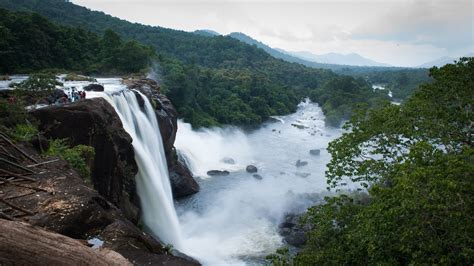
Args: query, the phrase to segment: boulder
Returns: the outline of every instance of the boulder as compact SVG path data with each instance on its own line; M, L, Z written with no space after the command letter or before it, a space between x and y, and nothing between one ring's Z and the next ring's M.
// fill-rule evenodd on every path
M320 155L320 151L321 153L320 149L313 149L309 151L310 154L316 156Z
M262 180L263 178L261 175L257 174L253 174L253 177L258 180Z
M246 168L246 171L249 173L254 173L258 172L258 170L256 166L252 165L248 165Z
M104 91L104 87L100 84L98 84L92 83L94 84L90 84L82 88L86 91L95 91L99 92Z
M135 176L137 172L137 166L134 157L134 151L131 138L125 131L117 114L111 105L105 100L101 98L94 98L65 105L53 106L34 110L30 113L40 121L39 128L48 138L61 139L66 139L71 146L82 144L94 147L95 155L91 171L92 184L99 193L115 205L121 208L132 221L137 221L138 217L134 217L139 211L129 212L131 206L139 207L139 202L135 186ZM128 205L127 201L133 203Z
M207 172L207 175L212 176L226 176L230 174L229 171L225 170L211 170Z
M307 161L297 160L296 165L295 163L296 167L302 167L307 165L308 163Z
M171 166L170 171L170 181L174 199L183 198L194 194L198 192L200 188L198 184L193 177L191 172L188 167L184 158L180 155L178 155L178 160Z
M226 157L222 159L222 163L223 161L224 163L233 165L235 164L235 160L231 158L227 157Z

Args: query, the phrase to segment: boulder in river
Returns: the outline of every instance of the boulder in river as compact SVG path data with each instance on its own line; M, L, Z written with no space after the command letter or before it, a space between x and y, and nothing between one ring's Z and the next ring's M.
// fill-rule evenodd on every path
M86 91L104 91L104 87L102 85L93 83L88 85L83 88Z
M320 149L313 149L309 151L310 154L316 156L320 155L320 151L321 153Z
M177 154L179 155L173 157L178 157L175 163L169 164L169 174L170 182L174 198L177 199L189 196L198 192L200 188L198 184L194 179L191 172L188 167L186 161L181 154Z
M302 167L307 165L308 163L307 161L297 160L296 165L295 163L296 167Z
M246 168L246 171L249 173L256 173L258 170L256 166L252 165L248 165Z
M212 176L226 176L230 174L229 171L225 170L211 170L207 172L207 175Z
M225 157L222 159L222 163L223 162L227 164L231 164L231 165L235 164L235 160L229 157Z
M263 178L261 175L257 174L253 174L253 177L258 180L262 180Z

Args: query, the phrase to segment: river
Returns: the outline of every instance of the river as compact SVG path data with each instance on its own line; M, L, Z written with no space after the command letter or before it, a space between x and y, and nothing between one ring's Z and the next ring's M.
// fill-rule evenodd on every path
M287 116L275 117L272 121L265 123L258 129L248 133L234 127L208 129L193 131L189 124L180 121L175 145L179 153L183 154L189 163L201 187L201 191L189 198L178 203L177 210L185 241L185 251L198 259L205 265L231 265L260 264L265 256L283 245L282 239L278 233L278 226L286 213L303 211L309 206L318 202L326 191L325 169L330 157L326 149L329 142L342 134L340 129L328 128L324 126L324 116L318 105L305 100L300 104L296 113ZM250 164L255 165L258 169L261 180L246 172L245 167ZM227 176L208 176L206 172L213 169L231 171ZM309 151L313 149L320 149L320 155L311 155ZM296 167L297 159L308 163L304 166ZM233 160L236 164L229 164L229 159Z

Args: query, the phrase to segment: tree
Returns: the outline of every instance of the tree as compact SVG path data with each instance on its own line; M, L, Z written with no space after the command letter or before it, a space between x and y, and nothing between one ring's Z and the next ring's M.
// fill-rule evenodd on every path
M326 173L329 187L339 189L348 181L358 182L367 188L369 198L362 200L347 196L328 198L326 204L310 207L307 218L313 226L307 245L295 258L296 263L328 264L470 264L474 263L474 199L471 194L474 189L474 149L472 140L474 95L474 58L462 58L456 63L439 68L433 68L430 72L435 82L421 86L403 106L387 105L375 110L364 109L357 112L345 127L349 131L331 143L328 149L332 156Z

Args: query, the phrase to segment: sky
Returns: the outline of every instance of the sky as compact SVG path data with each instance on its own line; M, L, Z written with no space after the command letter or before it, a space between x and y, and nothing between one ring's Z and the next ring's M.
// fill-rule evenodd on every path
M456 58L474 52L474 0L316 0L193 0L72 0L71 2L133 22L187 31L202 29L209 29L224 34L235 32L242 32L272 47L292 51L307 51L315 54L334 53L357 53L372 60L396 66L416 66L444 56Z

